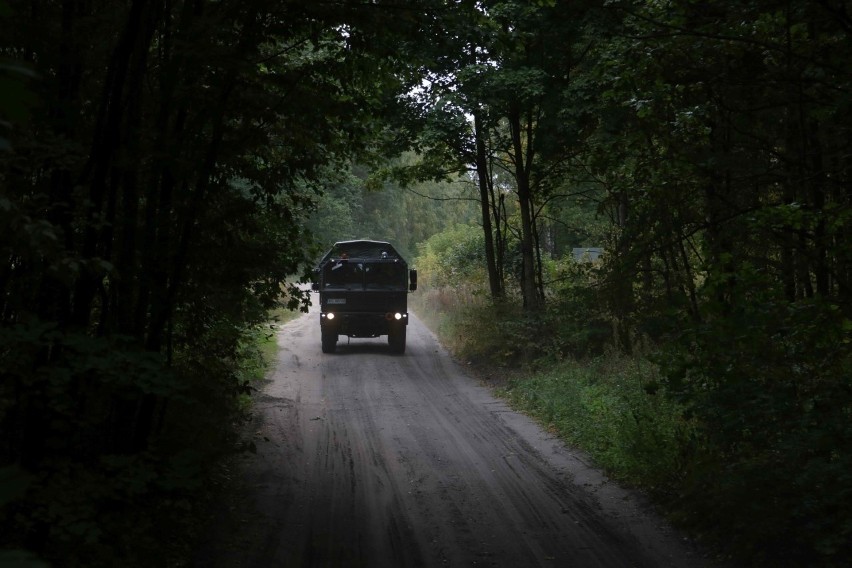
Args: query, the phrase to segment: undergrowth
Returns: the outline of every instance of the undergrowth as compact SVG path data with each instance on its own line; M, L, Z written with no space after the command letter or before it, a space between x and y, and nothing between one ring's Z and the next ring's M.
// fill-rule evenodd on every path
M14 467L0 468L4 491L0 496L0 526L2 530L0 565L37 567L49 565L71 567L188 565L206 520L207 509L229 482L226 459L236 451L250 449L239 438L239 426L248 410L246 396L263 379L275 350L275 339L268 326L239 331L236 350L227 356L214 357L196 352L176 353L174 367L161 380L172 380L179 375L195 396L174 395L160 418L157 434L145 450L134 454L109 453L100 456L66 455L46 463L35 475Z
M584 451L611 476L650 493L673 521L715 550L746 565L843 566L850 552L852 497L849 468L850 427L848 333L852 325L838 320L834 309L817 304L770 309L760 304L741 316L713 319L680 343L644 347L650 354L625 355L605 341L605 320L588 301L572 301L532 317L524 314L515 301L491 302L482 296L448 287L424 290L416 309L454 355L480 371L514 407L536 418L569 444ZM795 336L783 333L792 326L799 330ZM795 317L811 321L799 325Z
M496 306L480 294L463 289L446 287L427 289L410 297L410 307L440 338L450 351L458 358L470 362L501 366L517 366L524 362L530 363L535 352L531 342L523 338L518 338L514 329L522 316L521 311L510 301Z
M658 369L650 363L614 354L585 362L565 362L546 371L534 372L512 380L506 387L498 390L514 407L530 414L568 443L587 452L596 463L617 479L658 492L668 492L685 471L695 430L691 422L683 418L682 410L660 391Z
M238 411L243 412L249 411L251 404L251 392L266 376L275 359L278 349L275 335L276 327L274 323L256 328L250 331L239 345L237 356L238 366L235 371L235 376L240 387L238 395Z
M696 434L695 425L684 417L683 409L666 395L657 366L640 357L629 357L611 351L588 359L567 356L559 333L554 333L546 318L537 321L526 317L516 302L506 301L496 305L479 296L445 288L428 290L415 300L417 312L457 358L480 366L488 375L503 374L512 377L495 392L505 398L516 408L534 417L568 443L583 450L611 476L662 495L667 494L684 474ZM604 347L594 346L595 351L602 352Z

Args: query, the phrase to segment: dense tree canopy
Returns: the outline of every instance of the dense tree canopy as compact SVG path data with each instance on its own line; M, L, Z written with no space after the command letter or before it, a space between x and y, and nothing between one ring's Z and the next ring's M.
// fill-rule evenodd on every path
M235 394L245 389L238 372L248 330L266 319L266 311L280 301L282 286L312 259L311 238L304 228L330 169L345 169L352 156L366 161L393 135L380 124L409 78L390 46L406 41L417 25L415 6L265 1L51 1L2 3L2 146L0 159L0 458L3 477L30 482L28 496L3 510L3 544L21 547L33 545L64 565L111 565L132 534L145 538L142 501L151 493L161 497L146 510L180 502L182 492L199 484L206 454L216 449L214 433L227 431ZM291 304L298 305L299 293L291 287Z
M481 200L493 210L491 232L504 225L516 241L521 263L515 288L529 308L551 304L541 316L525 321L517 345L551 345L555 333L563 339L550 353L595 351L588 342L605 340L621 351L650 350L665 373L667 393L686 406L686 417L702 425L692 464L680 489L709 532L729 525L728 544L753 558L807 564L814 554L828 562L848 554L850 502L849 455L852 447L849 346L852 317L849 286L850 174L850 15L845 2L746 2L633 1L603 3L481 2L465 6L478 13L480 35L457 35L476 57L439 68L447 84L434 83L423 154L444 165L473 164L474 142L484 140L491 169L475 169L514 203L505 210L485 191ZM545 254L555 252L550 226L571 226L582 212L581 201L597 203L598 220L584 225L601 240L590 244L575 232L573 246L593 244L604 247L604 259L591 278L569 262L548 272ZM580 333L607 323L613 333ZM519 255L507 254L500 262L508 268Z

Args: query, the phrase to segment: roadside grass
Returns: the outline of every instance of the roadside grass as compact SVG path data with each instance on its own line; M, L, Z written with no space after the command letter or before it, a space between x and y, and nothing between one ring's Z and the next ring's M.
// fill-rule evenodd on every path
M251 392L265 380L276 359L278 351L276 336L278 330L281 326L302 316L303 312L292 310L282 306L269 311L267 323L258 326L248 331L240 343L237 358L239 364L235 374L239 383L242 387L238 397L238 407L241 412L249 412L251 408Z
M251 393L264 381L277 356L278 348L275 336L277 326L273 324L267 324L248 331L239 345L236 357L237 365L234 372L238 385L237 406L240 413L245 413L250 411L252 403Z
M508 368L529 363L531 354L529 342L508 340L506 336L514 336L512 327L517 325L522 311L509 301L496 305L482 294L461 288L446 287L428 289L410 297L409 302L412 309L423 322L436 333L440 340L456 358L465 362L490 367Z
M651 493L664 502L671 498L687 473L699 436L697 426L685 416L684 410L665 393L658 367L640 355L628 356L612 351L589 357L572 357L559 349L559 335L544 324L525 319L520 302L509 300L494 304L486 297L454 288L424 290L413 302L415 311L457 359L469 364L495 388L495 394L507 400L512 407L529 415L570 445L583 451L613 478Z
M55 466L57 471L31 481L38 490L23 504L14 504L22 518L28 514L35 529L39 523L48 528L51 547L43 559L56 565L72 568L84 566L195 566L194 557L227 496L235 494L237 459L246 451L252 451L251 435L244 432L250 414L251 392L262 384L278 348L269 324L241 330L222 327L240 336L234 349L215 351L217 336L210 339L210 351L182 350L176 353L174 366L167 378L179 377L197 396L174 395L160 418L159 430L146 451L133 454L111 454L89 462L69 458ZM0 553L0 565L9 558Z
M251 394L261 387L277 355L276 327L281 320L299 316L288 312L279 314L278 322L243 328L226 319L205 321L205 332L192 348L176 348L169 367L143 353L128 352L114 362L107 358L92 369L92 380L128 380L117 375L132 363L146 370L147 392L163 393L155 430L144 451L103 453L97 456L60 453L36 474L25 475L15 468L0 468L0 473L15 482L15 491L0 495L3 548L36 550L46 563L71 568L94 566L192 566L212 524L228 512L228 507L239 499L239 459L254 448L251 425ZM29 562L22 553L0 551L0 565L47 565L30 556ZM102 400L102 409L121 408Z
M654 365L640 359L611 354L588 361L566 361L548 370L529 373L513 379L504 387L497 390L497 394L507 399L513 407L532 416L567 443L584 451L610 475L621 481L656 493L668 493L686 471L695 433L694 425L683 418L683 411L664 394L659 386L658 370Z
M269 312L269 320L270 324L282 325L303 316L303 312L291 310L283 306L278 308L274 309Z
M264 382L276 360L278 351L278 346L276 337L278 330L281 326L302 316L303 312L291 310L286 307L282 306L269 311L267 322L246 331L242 339L239 343L235 359L235 368L234 372L239 388L237 403L239 413L247 413L251 411L252 401L251 394Z
M232 356L215 361L208 359L204 363L222 377L230 377L226 383L233 396L212 397L207 401L208 405L193 412L182 413L191 424L190 428L197 431L195 444L199 452L199 462L193 466L198 472L199 479L203 480L193 492L192 505L184 513L185 519L174 519L185 527L182 537L171 539L182 543L184 549L182 557L175 558L175 565L193 565L200 546L204 546L209 530L221 515L222 503L228 503L231 509L240 498L239 461L242 455L256 451L251 433L246 430L252 416L253 394L260 389L276 359L277 353L276 329L270 322L243 329ZM200 383L196 388L205 388Z
M240 521L236 516L253 514L247 503L239 472L241 456L255 452L256 448L250 428L254 401L253 395L260 390L276 361L279 348L276 338L278 327L299 317L302 313L280 308L270 311L268 322L244 331L233 361L232 373L236 380L237 388L233 418L230 422L230 436L221 440L223 445L215 463L210 464L208 470L209 484L204 494L191 535L194 549L184 559L181 565L195 565L199 557L203 559L214 553L220 543L209 538L218 539L233 533Z

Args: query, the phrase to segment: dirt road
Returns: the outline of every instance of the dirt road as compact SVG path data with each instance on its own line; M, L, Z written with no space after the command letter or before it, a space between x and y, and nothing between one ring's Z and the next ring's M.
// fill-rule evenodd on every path
M390 355L386 339L340 341L336 355L321 354L318 317L312 313L282 327L278 336L281 354L270 381L257 402L256 453L244 465L255 510L243 510L241 528L217 539L217 545L200 557L199 564L214 566L279 567L414 567L461 566L550 567L703 566L707 564L651 514L639 496L619 489L586 464L582 457L506 406L455 363L416 317L410 322L406 355Z

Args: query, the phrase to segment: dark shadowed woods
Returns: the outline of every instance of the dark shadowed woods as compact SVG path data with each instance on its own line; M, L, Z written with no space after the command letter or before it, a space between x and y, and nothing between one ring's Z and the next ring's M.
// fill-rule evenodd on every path
M424 263L424 296L451 306L453 297L509 317L490 321L504 343L490 354L507 365L587 359L605 353L651 361L660 372L640 390L670 404L689 439L660 442L678 450L659 493L698 533L713 533L735 553L756 562L838 565L852 553L852 384L852 184L852 17L846 2L790 0L776 2L524 1L299 2L264 0L7 0L0 4L0 530L1 558L41 558L64 566L149 565L185 556L188 538L163 549L164 535L189 534L215 458L236 444L235 429L256 352L258 329L282 302L298 307L301 295L281 293L309 267L317 249L344 238L388 238ZM601 262L575 263L572 248L602 248Z

